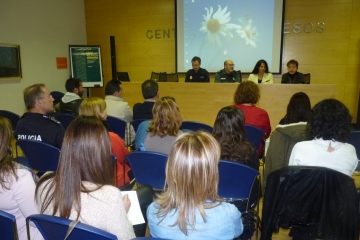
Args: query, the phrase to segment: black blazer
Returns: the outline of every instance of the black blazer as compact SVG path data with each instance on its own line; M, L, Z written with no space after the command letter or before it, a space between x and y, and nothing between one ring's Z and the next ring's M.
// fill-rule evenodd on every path
M337 171L321 167L293 166L289 166L273 172L268 176L263 203L261 230L261 240L266 240L271 239L272 232L279 232L279 227L288 228L296 224L316 223L316 228L317 238L326 239L337 239L358 240L359 236L359 200L354 181L351 177Z

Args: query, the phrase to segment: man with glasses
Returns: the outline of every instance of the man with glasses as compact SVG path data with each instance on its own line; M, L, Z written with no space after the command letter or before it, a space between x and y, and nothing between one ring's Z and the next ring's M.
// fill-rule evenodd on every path
M241 73L241 71L235 71L234 69L235 65L232 60L225 60L224 63L224 69L221 70L216 73L215 78L215 82L220 83L233 83L238 82L238 83L242 82Z
M54 118L49 116L54 110L53 102L54 100L51 95L49 90L45 86L44 84L35 84L26 88L25 88L23 93L25 105L29 112L24 113L18 122L15 131L15 137L19 140L28 140L41 141L59 148L61 148L62 143L65 131L61 123Z

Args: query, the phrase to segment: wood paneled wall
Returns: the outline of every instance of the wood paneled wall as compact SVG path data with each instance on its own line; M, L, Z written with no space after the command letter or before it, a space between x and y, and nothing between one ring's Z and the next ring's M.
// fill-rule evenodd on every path
M293 58L299 61L299 71L305 73L311 73L311 84L336 84L336 98L346 104L355 120L359 96L360 56L360 0L286 0L285 22L289 23L289 34L284 34L283 61L283 69L286 73L286 62ZM152 71L158 71L175 72L175 11L174 0L158 0L154 1L142 0L133 1L115 0L85 0L85 8L88 44L101 44L104 76L105 82L111 79L110 36L115 36L116 44L117 71L128 71L132 82L141 82L149 78ZM104 88L91 90L92 96L104 97ZM318 22L325 22L324 31L320 34L316 30ZM315 28L309 33L305 32L304 25L311 22ZM294 33L294 26L298 22L300 27L300 33ZM281 75L275 75L275 82L279 82ZM181 73L179 81L184 81L185 76ZM154 37L149 39L146 34L150 29L150 36ZM164 30L170 35L163 34Z

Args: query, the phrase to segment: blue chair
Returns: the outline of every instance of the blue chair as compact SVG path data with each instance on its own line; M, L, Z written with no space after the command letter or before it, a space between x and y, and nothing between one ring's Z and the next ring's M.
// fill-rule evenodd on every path
M0 238L3 239L11 240L12 239L17 240L18 238L18 234L17 229L16 220L15 216L6 212L0 210Z
M125 159L129 162L137 183L141 184L141 185L145 184L149 185L155 189L153 190L160 190L164 189L165 185L165 172L168 155L156 152L146 151L139 151L137 152L133 152L125 156Z
M4 110L0 110L0 116L7 118L11 122L13 130L15 130L18 120L19 122L20 116L12 112Z
M255 127L250 125L244 124L244 127L246 132L246 136L247 140L251 142L253 145L255 149L259 149L260 145L260 144L265 133L264 131L259 128Z
M50 93L54 99L54 105L55 105L61 101L61 99L64 95L64 93L57 91L53 91Z
M67 219L54 216L47 215L41 214L36 214L30 216L26 218L26 223L28 234L29 236L29 222L33 222L39 230L45 240L64 240L67 233L69 227L72 220ZM67 239L68 240L88 239L93 240L116 240L117 238L116 236L103 230L78 222L73 229L69 235Z
M147 237L137 237L130 240L139 240L143 239L154 240L166 240L168 239L161 238Z
M150 120L148 119L135 119L137 120L132 121L131 125L133 126L135 132L137 132L137 130L140 124L144 121Z
M127 124L127 122L119 118L118 118L111 116L107 116L107 123L111 132L113 132L120 136L124 141L125 139L125 131Z
M61 113L57 115L56 114L55 118L62 123L63 126L65 130L67 129L70 124L76 117L76 116L69 114Z
M256 236L258 236L259 219L258 215L259 211L260 183L260 181L256 178L261 175L259 172L248 166L236 162L224 160L220 160L219 165L219 174L218 195L222 198L227 202L233 202L243 214L248 214L256 223L255 227L256 231ZM254 199L250 199L253 187L256 191L256 197L255 202L249 201Z
M186 129L194 131L202 130L207 132L212 133L213 129L212 127L203 123L191 121L184 121L182 124L181 129Z
M35 169L42 172L51 171L56 171L58 166L59 159L60 153L60 149L48 144L39 141L25 140L17 140L17 144L22 150L25 156L28 160L30 168Z
M350 137L348 143L354 146L356 150L356 153L359 159L360 155L360 131L353 131L350 133ZM356 169L355 170L356 172L360 172L360 161L359 161Z

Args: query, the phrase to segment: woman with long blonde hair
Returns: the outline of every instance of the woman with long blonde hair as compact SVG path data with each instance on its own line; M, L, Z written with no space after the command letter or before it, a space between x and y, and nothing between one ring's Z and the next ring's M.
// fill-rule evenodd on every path
M166 178L167 188L149 207L147 213L148 222L150 230L150 234L154 237L178 239L232 239L239 236L243 230L243 226L241 220L241 214L234 205L222 201L217 193L219 177L218 172L218 165L220 157L220 147L218 143L209 133L199 131L193 132L185 133L178 137L171 148L166 168Z
M145 121L140 124L137 131L135 139L135 148L140 151L153 151L168 154L171 146L177 137L183 133L180 129L182 122L182 117L180 113L179 109L173 98L169 97L163 97L155 102L152 112L153 112L153 119L149 121Z

